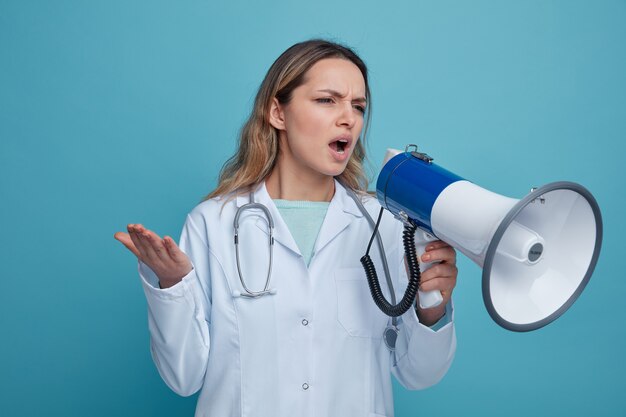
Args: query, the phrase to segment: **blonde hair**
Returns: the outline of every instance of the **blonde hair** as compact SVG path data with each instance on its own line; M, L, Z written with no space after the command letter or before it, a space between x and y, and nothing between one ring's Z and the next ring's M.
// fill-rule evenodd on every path
M356 145L344 171L338 177L342 184L356 191L367 192L368 181L363 165L366 156L364 142L370 121L371 103L366 64L349 48L337 43L319 39L315 39L293 45L288 49L272 64L258 90L250 117L243 126L239 138L239 145L235 154L227 160L221 170L217 188L207 195L204 200L232 193L235 195L249 191L254 186L264 180L271 172L276 162L279 151L279 142L278 131L269 123L269 113L274 97L282 104L287 104L291 100L293 90L304 83L305 73L318 61L329 58L339 58L349 60L357 66L362 74L365 82L367 106L366 118L362 134Z

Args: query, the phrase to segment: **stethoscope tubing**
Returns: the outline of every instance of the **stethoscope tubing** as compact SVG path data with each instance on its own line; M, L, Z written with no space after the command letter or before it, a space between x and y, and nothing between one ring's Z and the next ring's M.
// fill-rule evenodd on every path
M240 281L245 293L236 291L232 294L235 296L240 296L250 298L257 298L267 294L275 294L277 291L269 289L273 266L273 259L274 237L273 239L274 223L271 214L266 206L262 204L254 202L254 198L252 193L250 193L250 202L240 207L236 212L233 224L234 226L234 239L237 269L237 270ZM263 211L267 218L269 231L268 237L269 241L268 247L269 249L269 266L264 288L260 291L252 291L247 287L242 273L239 246L239 219L243 212L251 209L259 209Z

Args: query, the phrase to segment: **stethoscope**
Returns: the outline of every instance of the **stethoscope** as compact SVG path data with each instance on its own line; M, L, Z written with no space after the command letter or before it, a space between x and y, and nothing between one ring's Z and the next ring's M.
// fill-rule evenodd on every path
M236 258L237 270L240 281L245 292L234 291L232 296L236 297L257 298L269 294L276 294L276 289L269 289L271 280L273 261L274 237L273 239L274 223L271 214L268 208L263 204L254 202L254 196L252 192L249 194L250 202L241 206L236 212L234 220L234 238ZM259 209L265 214L269 232L269 241L268 245L269 249L269 265L265 285L262 291L252 291L247 287L241 270L239 244L239 219L244 212L252 209Z
M242 297L249 299L256 299L266 295L275 295L278 291L274 288L270 288L273 262L273 258L274 240L273 236L274 228L274 222L269 210L265 205L255 202L253 192L249 193L249 203L245 204L238 208L235 215L233 224L234 228L234 239L237 269L238 275L244 292L235 290L232 295L236 298ZM255 209L261 210L265 216L268 227L268 232L269 265L264 288L259 291L250 290L247 286L241 270L241 259L239 247L239 222L240 218L245 211ZM376 237L383 265L386 281L390 290L390 296L392 304L396 304L394 287L391 279L382 240L377 229L376 231ZM386 328L383 334L383 339L385 343L390 350L394 350L398 332L397 321L397 317L392 317L392 324ZM349 187L344 186L347 193L355 202L374 230L375 228L375 222L363 205L359 197Z

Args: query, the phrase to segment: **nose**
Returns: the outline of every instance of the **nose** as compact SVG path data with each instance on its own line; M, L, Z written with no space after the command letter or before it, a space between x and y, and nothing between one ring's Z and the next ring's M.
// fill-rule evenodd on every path
M350 102L344 102L341 108L339 116L337 122L338 125L350 128L354 127L356 120L355 110Z

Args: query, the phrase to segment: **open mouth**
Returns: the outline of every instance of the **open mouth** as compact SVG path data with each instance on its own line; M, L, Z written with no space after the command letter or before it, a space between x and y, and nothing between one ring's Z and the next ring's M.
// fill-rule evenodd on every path
M348 145L348 140L344 139L341 139L330 143L329 147L339 154L344 154L346 149Z

